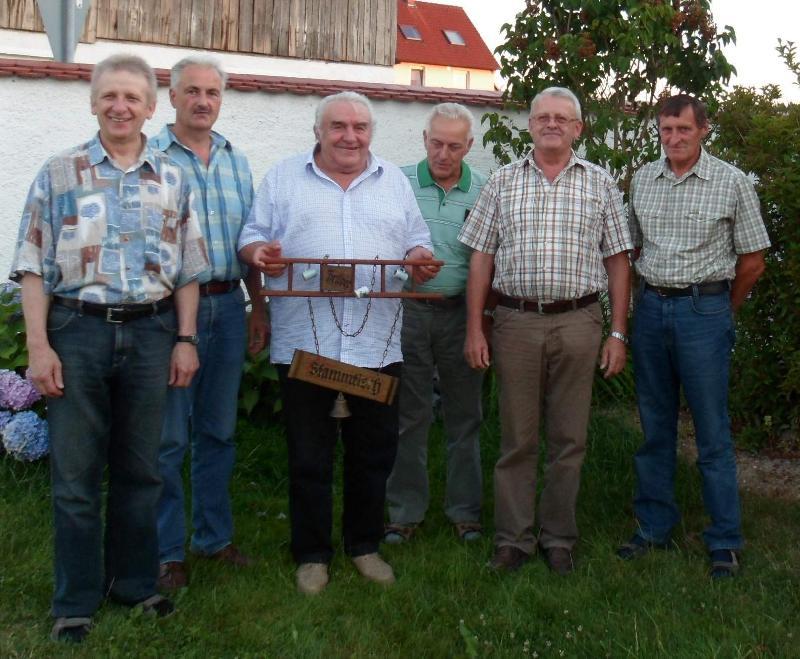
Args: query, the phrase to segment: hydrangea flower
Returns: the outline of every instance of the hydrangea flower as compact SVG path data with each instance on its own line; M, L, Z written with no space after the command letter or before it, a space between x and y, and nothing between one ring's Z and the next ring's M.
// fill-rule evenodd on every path
M3 429L11 419L14 416L12 412L8 411L0 410L0 433Z
M15 411L19 411L27 409L34 403L42 397L34 387L31 382L10 370L0 369L0 408L10 409Z
M46 421L42 419L33 411L25 411L14 415L12 419L6 424L2 431L2 440L7 453L21 461L33 461L44 457L49 451L49 445L48 426Z

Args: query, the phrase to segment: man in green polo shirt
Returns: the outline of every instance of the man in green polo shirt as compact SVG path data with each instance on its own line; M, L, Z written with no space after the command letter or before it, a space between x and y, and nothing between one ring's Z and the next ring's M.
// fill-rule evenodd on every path
M468 109L456 103L444 103L434 107L428 117L423 135L427 158L403 169L411 184L421 211L429 227L436 257L446 262L438 275L416 290L443 294L443 299L405 299L402 332L403 363L399 406L400 438L395 466L387 484L390 523L386 527L385 542L399 544L408 540L423 520L429 504L427 465L428 432L433 419L433 390L434 368L438 371L447 448L445 512L463 541L481 538L480 520L482 487L479 443L482 373L469 367L463 355L466 323L465 291L471 250L457 240L457 236L486 179L463 162L473 143L473 117Z

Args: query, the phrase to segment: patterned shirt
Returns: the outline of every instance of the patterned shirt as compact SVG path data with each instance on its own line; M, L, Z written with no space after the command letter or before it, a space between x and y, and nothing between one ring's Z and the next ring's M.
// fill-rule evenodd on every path
M573 154L565 167L551 183L535 163L532 150L526 157L499 169L490 177L459 235L459 240L476 250L494 255L495 272L493 288L505 295L548 302L578 298L607 288L607 279L602 260L632 248L624 213L621 195L608 171Z
M462 163L461 177L456 185L446 192L432 179L427 160L423 160L416 165L405 166L401 169L408 178L423 216L429 228L436 258L445 262L437 276L425 284L416 286L416 290L423 292L437 292L451 297L465 293L471 251L456 238L487 179L484 176L471 170L466 163Z
M416 246L431 248L429 231L421 215L409 183L399 168L371 155L366 169L344 190L316 166L312 151L278 163L266 175L257 192L253 208L240 237L239 248L258 241L280 240L283 257L370 259L403 259L407 251ZM272 330L270 356L274 363L290 363L295 348L315 353L315 329L321 355L358 366L375 367L401 361L399 299L332 298L333 314L328 298L272 297L269 305ZM380 291L380 268L357 266L355 286ZM320 290L319 273L307 281L301 274L307 269L319 270L316 266L294 266L293 290ZM286 291L288 271L278 278L265 277L267 287ZM400 290L401 282L392 276L391 266L386 268L386 290ZM344 336L337 327L333 313L345 332L355 333L366 318L363 330L355 337ZM306 301L312 301L313 324Z
M210 280L225 281L242 278L244 273L237 256L237 242L241 228L249 213L253 199L253 187L250 169L246 157L219 133L211 132L211 150L208 166L189 148L180 143L169 126L165 126L159 134L150 140L150 146L165 152L184 169L195 196L195 207L205 239L211 270L199 278L201 284Z
M102 146L98 135L88 142L51 158L40 171L31 187L23 214L10 278L17 281L27 272L42 276L45 294L109 304L153 302L171 295L173 290L198 277L208 266L204 242L192 206L191 191L182 170L165 155L145 145L137 163L122 171Z
M634 263L638 273L652 285L682 288L697 283L734 279L737 254L756 252L769 247L770 242L760 214L758 198L750 181L742 171L701 149L700 158L691 170L679 178L674 175L665 158L644 165L634 176L631 184L629 212L631 233L636 246L642 248L640 258Z

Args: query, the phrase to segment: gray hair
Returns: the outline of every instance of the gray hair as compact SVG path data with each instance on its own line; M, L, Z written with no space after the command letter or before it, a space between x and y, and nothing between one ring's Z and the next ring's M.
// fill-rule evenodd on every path
M573 92L567 88L554 86L543 90L536 95L531 102L530 109L530 114L532 114L535 106L542 97L548 96L561 98L565 98L573 103L578 121L582 121L582 114L579 100Z
M170 73L170 85L171 89L176 89L180 81L184 69L190 66L196 66L214 69L220 78L223 91L227 81L227 74L223 68L219 59L210 55L205 54L189 55L182 59L173 66Z
M149 100L154 101L156 100L157 81L153 70L144 59L136 55L120 53L108 57L96 64L92 72L90 87L90 96L93 102L96 98L99 79L107 72L124 71L135 74L142 75L145 79L148 86Z
M432 121L437 117L441 117L452 120L460 120L466 122L468 126L468 139L473 138L474 119L472 114L465 106L458 103L450 102L441 103L433 107L426 119L425 131L430 133Z
M343 91L323 98L317 106L315 114L315 120L314 127L315 131L320 131L322 123L322 118L327 107L333 103L340 102L348 102L362 105L368 112L370 119L370 128L375 129L376 122L372 106L367 97L356 92L350 91Z

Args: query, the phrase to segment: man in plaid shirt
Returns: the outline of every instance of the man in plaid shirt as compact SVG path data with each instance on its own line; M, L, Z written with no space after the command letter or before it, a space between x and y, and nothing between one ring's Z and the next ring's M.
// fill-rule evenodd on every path
M582 131L580 103L570 90L554 87L541 92L532 102L528 125L535 147L525 158L500 169L488 180L458 238L473 249L467 288L467 335L464 354L472 368L488 368L490 361L489 347L480 326L490 285L500 297L495 311L492 344L500 388L501 454L495 468L495 551L490 566L512 572L523 565L537 546L534 518L540 417L544 415L548 441L546 482L538 508L538 543L551 570L564 575L573 570L572 552L578 537L575 512L597 356L607 378L625 368L627 315L630 289L629 251L632 246L625 220L621 195L612 177L603 169L577 156L571 147ZM602 316L597 294L608 288L611 300L611 334L600 349Z
M735 458L727 408L729 362L734 340L733 315L764 270L764 250L770 245L752 183L740 170L708 154L701 145L709 130L705 107L697 99L683 94L668 98L658 112L659 132L666 157L643 166L633 178L630 194L630 225L641 286L638 292L632 345L638 402L645 439L635 458L638 485L634 503L638 526L631 540L620 547L617 554L628 561L644 554L654 547L666 547L680 516L674 499L674 483L679 395L681 385L694 422L699 468L703 477L703 499L711 520L703 535L710 554L712 578L733 576L739 567L737 557L742 541Z

